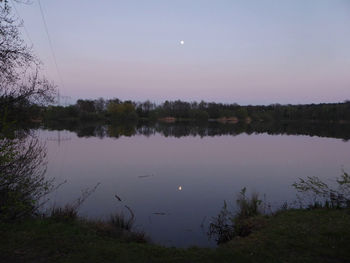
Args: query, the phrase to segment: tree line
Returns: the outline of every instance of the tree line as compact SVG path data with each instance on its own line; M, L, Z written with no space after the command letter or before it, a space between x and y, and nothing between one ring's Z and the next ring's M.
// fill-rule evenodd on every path
M266 105L239 105L235 103L229 104L202 101L200 102L188 102L179 100L171 101L166 101L160 104L153 103L148 100L144 102L136 102L128 100L124 101L117 99L111 99L107 100L101 98L94 100L85 100L79 99L74 105L64 106L50 106L41 108L40 110L36 109L36 114L40 113L42 117L48 120L76 119L89 120L97 120L101 119L106 120L133 121L140 119L157 120L168 118L175 120L195 120L199 121L216 120L226 122L249 121L329 121L346 122L350 121L350 101L346 101L341 103L325 103L317 104L287 105L276 104Z

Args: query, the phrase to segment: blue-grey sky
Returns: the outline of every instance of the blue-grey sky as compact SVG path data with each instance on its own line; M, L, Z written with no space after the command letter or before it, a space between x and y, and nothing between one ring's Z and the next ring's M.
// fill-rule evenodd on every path
M350 99L350 0L344 0L149 0L116 0L94 1L90 0L62 1L41 0L63 84L59 78L50 49L37 0L33 0L31 5L15 4L33 43L35 52L42 61L44 73L59 86L61 94L77 98L118 97L122 99L161 101L174 99L231 102L247 104L330 102ZM30 42L24 33L23 38ZM182 39L185 45L179 44Z

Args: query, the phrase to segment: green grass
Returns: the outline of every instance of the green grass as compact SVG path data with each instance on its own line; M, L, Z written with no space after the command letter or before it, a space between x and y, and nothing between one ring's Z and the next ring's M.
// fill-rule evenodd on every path
M315 210L287 210L270 217L259 216L257 220L264 221L263 227L244 238L237 238L215 249L199 248L180 249L174 248L167 248L147 243L135 243L142 240L125 235L116 234L105 227L101 222L88 222L83 220L65 221L60 221L49 219L35 219L15 224L8 224L0 223L0 262L7 262L202 262L350 262L350 210L322 209Z
M252 262L350 262L350 210L326 209L316 209L314 210L289 210L278 213L271 217L267 217L265 227L245 238L234 239L224 246L240 254L250 255Z

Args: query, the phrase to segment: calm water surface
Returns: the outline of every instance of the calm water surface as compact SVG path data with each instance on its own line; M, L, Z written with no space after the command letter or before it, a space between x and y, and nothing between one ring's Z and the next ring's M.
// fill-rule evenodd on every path
M206 231L212 217L216 216L226 199L234 207L236 194L244 187L251 191L258 191L274 208L286 201L291 202L296 199L296 191L290 186L298 177L317 176L327 181L331 178L340 175L342 168L349 171L350 165L350 143L339 139L314 137L299 135L240 134L236 135L166 137L162 134L155 132L149 135L137 134L131 137L121 136L117 138L105 137L78 137L76 132L39 130L40 137L47 141L48 153L48 176L56 178L56 182L68 181L52 195L52 202L59 206L78 199L82 190L101 183L95 192L85 201L80 210L81 215L91 218L104 219L114 212L120 212L130 215L123 205L131 206L136 218L135 229L144 230L153 242L168 246L188 247L192 245L203 246L214 246L215 242L208 239ZM115 194L122 198L122 203L116 199Z

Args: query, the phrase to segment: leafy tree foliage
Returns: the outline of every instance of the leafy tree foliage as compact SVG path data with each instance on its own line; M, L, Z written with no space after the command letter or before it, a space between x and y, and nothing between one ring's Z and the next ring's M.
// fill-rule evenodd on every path
M112 101L107 104L107 112L111 117L112 119L116 120L129 121L136 120L138 116L137 115L136 113L134 104L130 101L122 102L118 102Z

